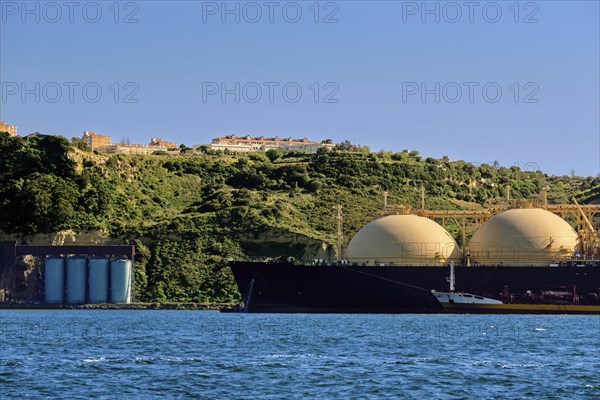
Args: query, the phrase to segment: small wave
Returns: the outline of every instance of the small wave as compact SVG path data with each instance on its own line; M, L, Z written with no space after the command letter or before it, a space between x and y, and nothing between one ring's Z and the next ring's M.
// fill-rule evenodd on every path
M205 378L207 379L212 378L214 377L210 374L202 372L188 372L190 373L186 373L186 375L191 376L196 376L201 378Z
M104 357L87 357L83 359L82 358L82 362L87 363L97 363L110 362L110 360Z
M161 361L165 361L171 363L176 363L195 362L203 362L202 358L196 357L186 357L166 356L158 356L157 359Z
M396 360L398 361L390 362L384 362L386 363L390 363L396 365L414 365L418 363L416 361L404 360Z
M539 368L544 366L541 364L515 364L514 367L525 368Z
M8 359L3 361L0 365L3 365L8 367L17 366L23 366L24 364L21 360L15 359Z
M527 364L499 362L494 360L476 360L469 365L474 366L486 366L495 367L503 369L525 368L529 369L534 368L539 368L544 366L541 364Z
M189 362L200 362L204 361L200 358L194 357L187 357L165 356L156 356L148 357L144 356L140 357L133 357L132 360L134 363L141 364L153 364L160 363L181 364Z
M542 332L547 330L544 328L535 328L534 331L538 332Z
M134 360L135 363L142 364L153 364L155 363L155 359L154 358L142 357L135 357Z
M309 353L307 354L275 354L271 355L271 358L324 358L324 356L316 354Z

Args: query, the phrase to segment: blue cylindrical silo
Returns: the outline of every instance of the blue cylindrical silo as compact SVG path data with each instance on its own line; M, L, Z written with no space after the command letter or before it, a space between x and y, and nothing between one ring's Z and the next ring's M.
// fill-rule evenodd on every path
M131 299L132 271L132 264L130 260L125 259L111 260L111 302L116 304L121 303L129 303Z
M87 279L86 270L86 259L81 257L67 258L67 304L84 304L86 300L86 283Z
M45 303L50 304L62 304L64 299L64 258L47 258L45 261L44 273L45 277Z
M109 275L109 259L103 258L91 258L89 261L89 303L108 303Z

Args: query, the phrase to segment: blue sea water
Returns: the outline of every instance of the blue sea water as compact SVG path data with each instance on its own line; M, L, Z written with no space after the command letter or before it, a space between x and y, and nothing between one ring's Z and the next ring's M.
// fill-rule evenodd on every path
M600 399L600 316L466 315L314 315L224 314L208 311L57 310L29 311L0 310L0 397L5 399L67 398L72 399L175 398L345 398L562 399Z

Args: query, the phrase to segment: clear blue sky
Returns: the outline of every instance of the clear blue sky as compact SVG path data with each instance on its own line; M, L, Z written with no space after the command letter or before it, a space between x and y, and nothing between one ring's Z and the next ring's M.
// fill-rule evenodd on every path
M155 136L189 145L207 143L211 138L229 133L318 139L349 140L379 150L415 149L428 156L484 162L541 169L553 174L597 175L600 171L599 1L573 1L505 2L475 2L471 9L460 2L419 2L369 1L307 2L227 2L228 14L223 2L165 1L120 2L117 12L113 2L76 2L72 9L60 2L49 5L45 2L15 2L0 0L0 80L2 84L0 119L18 126L21 136L35 131L72 137L89 130L112 136L114 142L126 137L133 143L146 143ZM231 92L221 99L222 83Z

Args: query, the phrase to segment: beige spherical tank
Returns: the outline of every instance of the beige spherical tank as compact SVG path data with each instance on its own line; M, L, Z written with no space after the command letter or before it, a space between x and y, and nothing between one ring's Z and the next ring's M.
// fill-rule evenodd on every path
M432 220L414 215L390 215L375 220L367 224L353 237L348 246L346 253L348 261L352 263L364 263L370 265L382 264L395 265L413 265L417 266L428 265L445 265L451 261L459 262L461 258L461 251L452 236L441 226Z
M570 256L576 251L578 243L578 235L568 223L557 215L545 210L537 208L528 208L524 209L511 209L496 215L484 223L480 228L476 230L469 244L469 251L472 262L489 265L536 266L546 265L557 262L563 257Z

